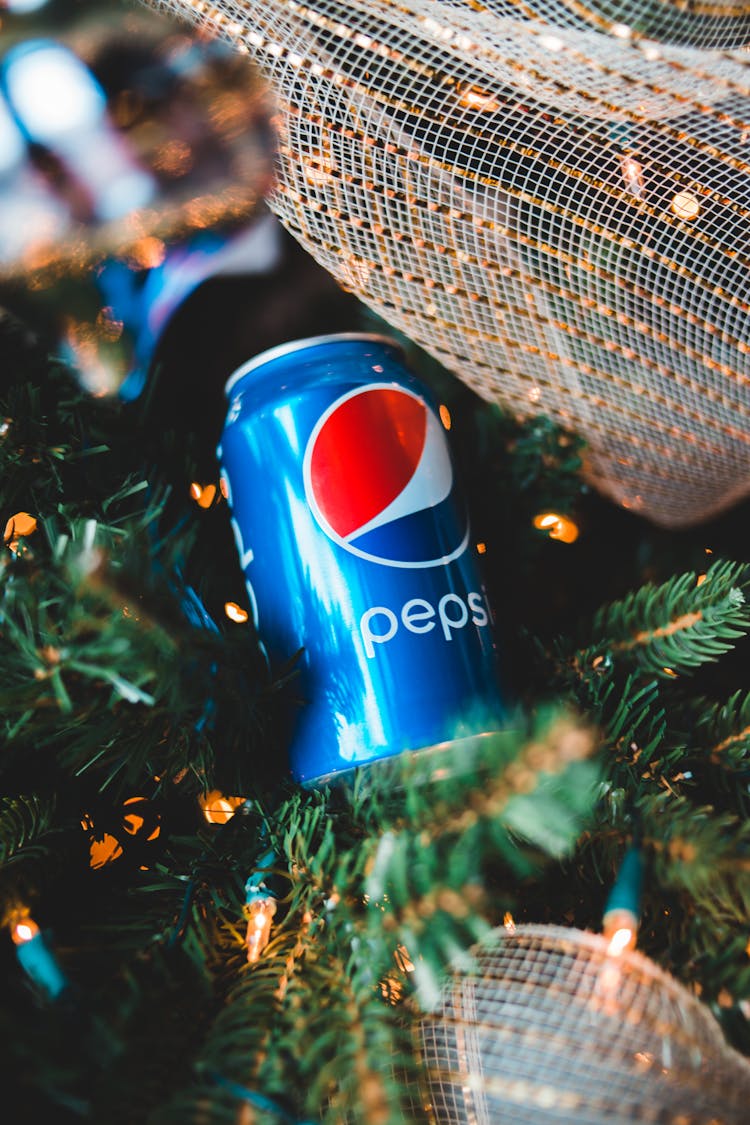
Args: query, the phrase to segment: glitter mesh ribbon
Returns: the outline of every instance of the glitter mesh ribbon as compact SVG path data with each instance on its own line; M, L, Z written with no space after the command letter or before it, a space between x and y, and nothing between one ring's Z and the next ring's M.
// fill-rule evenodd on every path
M455 975L446 986L440 1007L422 1024L422 1047L429 1074L429 1096L435 1121L443 1125L499 1125L550 1125L564 1121L584 1125L633 1125L638 1122L669 1122L673 1125L742 1125L750 1102L750 1067L746 1059L727 1047L717 1023L706 1008L679 983L638 952L610 955L607 941L599 935L562 927L525 925L510 933L498 929L477 951L476 973Z
M750 14L745 4L565 0L393 0L153 0L154 6L186 17L228 39L259 62L278 99L280 138L277 184L269 203L302 245L344 285L483 396L522 417L543 412L588 441L587 478L614 501L668 527L686 526L710 517L750 492L750 222L750 57L740 46L750 38Z

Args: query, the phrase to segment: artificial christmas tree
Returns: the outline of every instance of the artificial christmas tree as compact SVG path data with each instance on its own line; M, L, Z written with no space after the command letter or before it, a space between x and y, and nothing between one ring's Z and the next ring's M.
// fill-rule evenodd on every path
M261 274L212 278L187 293L158 337L142 392L91 397L82 374L48 353L60 349L48 311L65 312L64 290L51 291L45 310L18 276L0 304L24 306L25 326L7 312L0 321L0 522L6 533L0 580L1 711L0 901L3 925L3 1076L7 1099L18 1093L32 1120L128 1122L450 1122L456 1081L479 1103L494 1093L477 1069L476 1016L440 1008L478 996L491 935L505 920L519 950L534 923L554 938L533 972L575 947L584 983L615 958L620 981L643 972L702 1033L687 1044L704 1052L706 1114L733 1122L738 1098L715 1088L727 1059L741 1091L748 1064L721 1043L714 1019L733 1048L749 1052L747 756L748 548L746 504L685 532L666 531L592 493L580 475L588 453L578 434L541 415L523 422L484 401L403 336L409 360L443 406L486 577L511 705L505 730L438 758L407 755L364 769L343 784L303 790L290 779L284 730L289 711L302 708L294 652L269 669L254 628L215 453L226 405L222 387L231 370L264 348L316 332L391 332L283 235L278 256ZM658 1020L654 1037L607 1071L629 1093L621 1112L689 1115L673 1073L654 1078L657 1054L666 1067L673 1024ZM516 1114L553 1111L572 1123L592 1088L585 1062L562 1093L540 1073L532 1027L522 1076L495 1075ZM642 865L642 899L628 927L598 936L634 847ZM551 978L526 1017L552 1010L564 1021L557 1039L544 1045L563 1065L572 1029ZM632 1023L652 989L611 989L603 1024ZM505 969L490 1007L518 986L525 1006L530 992ZM644 959L611 942L636 939Z

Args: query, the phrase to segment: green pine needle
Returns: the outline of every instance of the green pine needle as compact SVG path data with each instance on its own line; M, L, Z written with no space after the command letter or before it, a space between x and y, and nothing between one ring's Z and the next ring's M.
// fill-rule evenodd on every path
M745 772L749 769L750 751L750 693L739 690L722 703L713 703L703 698L694 709L694 735L703 753L714 764L728 770Z
M645 797L638 803L643 829L644 846L651 851L654 878L662 887L684 893L691 901L691 911L701 918L703 927L734 925L747 929L747 921L750 916L750 822L740 820L735 814L721 811L710 805L696 805L686 798L665 791Z
M636 665L642 674L668 679L687 673L706 663L715 661L734 646L734 642L750 630L750 610L741 587L749 582L750 568L742 564L718 561L711 566L699 585L697 575L691 572L676 577L659 586L648 583L623 599L602 608L595 616L592 629L593 640L601 654L609 654L614 661Z
M53 796L44 798L35 795L0 798L0 869L18 860L32 848L36 855L54 845L46 839L55 829L56 802Z

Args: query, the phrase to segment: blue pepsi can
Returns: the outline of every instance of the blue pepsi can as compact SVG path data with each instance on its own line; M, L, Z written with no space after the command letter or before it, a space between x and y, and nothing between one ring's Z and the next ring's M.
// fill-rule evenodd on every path
M405 366L400 346L386 337L346 333L297 341L266 351L242 366L227 382L229 407L219 449L222 478L256 627L273 669L302 648L298 669L305 704L297 713L289 747L291 773L302 784L326 781L357 766L409 750L421 750L498 729L502 718L490 608L479 574L465 506L459 496L444 427L429 394Z

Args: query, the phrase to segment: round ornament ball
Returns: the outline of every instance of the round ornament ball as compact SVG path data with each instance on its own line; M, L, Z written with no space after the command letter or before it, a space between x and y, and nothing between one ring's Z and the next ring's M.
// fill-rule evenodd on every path
M433 1120L438 1125L628 1125L641 1122L662 1125L738 1125L746 1121L750 1095L750 1063L728 1046L711 1012L681 985L639 952L611 953L608 941L600 935L562 927L524 924L511 932L499 928L475 950L476 964L472 971L455 973L445 987L439 1007L422 1021L421 1036Z

